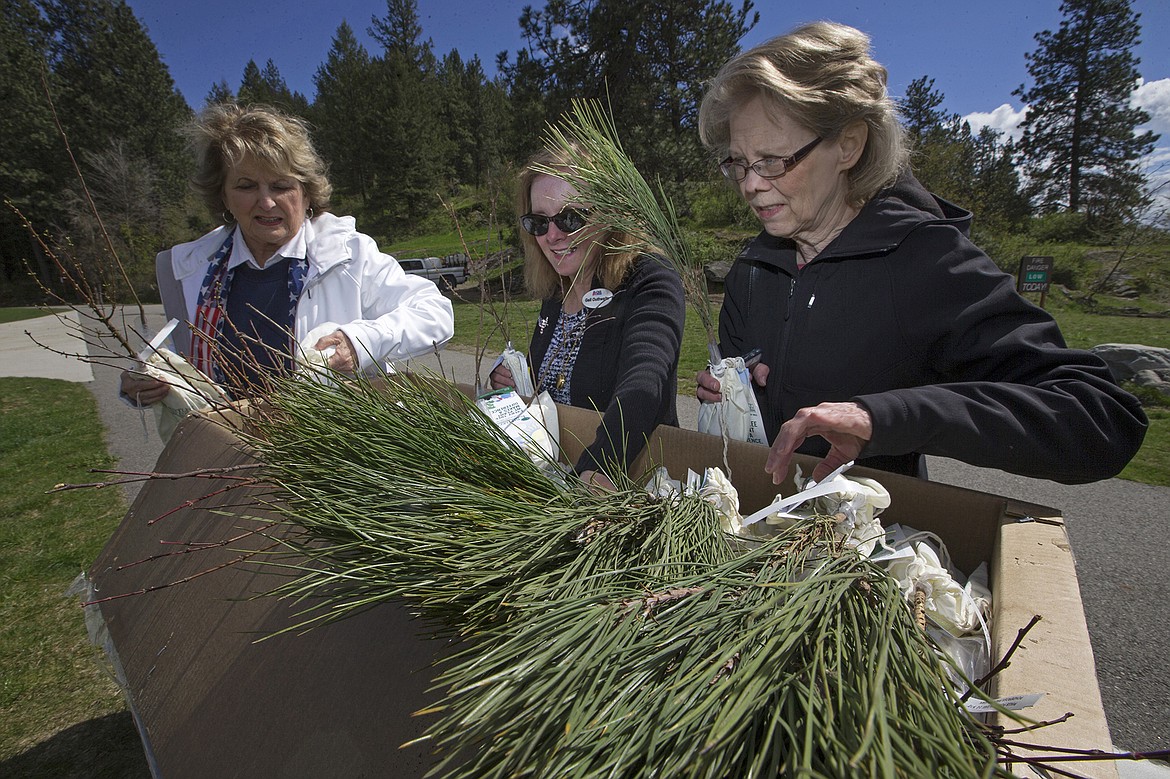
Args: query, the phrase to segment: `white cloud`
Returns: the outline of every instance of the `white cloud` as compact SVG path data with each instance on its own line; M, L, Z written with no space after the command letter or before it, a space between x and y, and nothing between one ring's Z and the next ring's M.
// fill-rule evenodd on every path
M1170 206L1170 79L1162 79L1149 82L1140 81L1131 98L1132 105L1144 109L1151 117L1150 121L1138 129L1143 131L1148 130L1160 135L1157 145L1151 154L1143 160L1144 170L1150 183L1151 189L1158 194L1153 211L1166 211Z
M1140 80L1131 97L1131 104L1145 110L1151 117L1149 122L1139 127L1139 131L1151 131L1160 135L1157 146L1142 162L1142 166L1153 188L1159 193L1158 208L1164 208L1170 205L1170 123L1170 78L1146 82ZM1006 102L991 112L973 112L962 118L970 124L972 133L977 133L986 125L1017 141L1021 136L1020 125L1025 117L1027 106L1017 110Z
M1140 129L1153 131L1162 135L1162 142L1170 142L1170 93L1170 78L1148 82L1140 81L1131 98L1131 104L1144 110L1151 116L1151 121Z
M991 112L974 112L963 117L964 121L968 122L973 134L977 134L984 126L989 126L1016 140L1020 139L1021 133L1019 127L1024 118L1026 107L1016 110L1010 105L1005 103Z
M1131 104L1144 109L1150 116L1152 120L1138 129L1152 131L1162 136L1160 144L1170 144L1170 78L1146 82L1140 79L1131 97ZM1020 137L1019 126L1025 117L1027 105L1017 110L1009 104L1005 103L990 112L974 112L966 115L962 118L969 123L973 133L977 134L984 126L989 126L1016 140Z

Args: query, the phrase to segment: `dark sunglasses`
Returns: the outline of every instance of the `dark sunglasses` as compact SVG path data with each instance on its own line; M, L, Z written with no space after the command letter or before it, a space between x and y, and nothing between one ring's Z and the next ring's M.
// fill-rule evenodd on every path
M557 214L550 216L529 213L520 217L520 224L525 231L534 236L541 236L547 233L550 221L556 225L563 233L570 234L576 232L586 226L587 222L588 211L584 209L578 209L567 207Z

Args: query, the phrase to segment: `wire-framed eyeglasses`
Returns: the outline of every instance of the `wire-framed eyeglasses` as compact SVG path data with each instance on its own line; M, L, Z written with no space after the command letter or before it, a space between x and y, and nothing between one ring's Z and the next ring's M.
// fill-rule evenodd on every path
M761 178L770 180L782 177L790 171L816 147L824 139L819 136L789 156L783 157L766 157L749 164L735 160L731 156L722 162L719 167L722 174L729 179L736 182L742 182L746 177L749 168Z
M520 224L525 231L534 236L541 236L547 233L550 221L554 224L563 232L567 234L574 233L586 226L588 214L586 209L567 207L560 212L551 216L529 213L520 217Z

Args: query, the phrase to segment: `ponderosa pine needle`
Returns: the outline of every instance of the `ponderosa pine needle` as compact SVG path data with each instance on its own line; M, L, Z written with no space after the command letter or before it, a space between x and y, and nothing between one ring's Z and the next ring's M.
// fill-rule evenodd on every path
M287 541L290 552L270 560L296 574L274 594L306 599L306 621L335 619L375 603L402 599L447 632L468 638L440 667L426 736L410 748L438 750L437 775L452 777L922 777L1006 776L985 733L957 703L940 659L887 574L835 540L830 517L800 525L764 543L731 543L710 504L694 495L661 500L629 483L616 493L597 495L573 479L557 484L445 381L417 376L328 387L302 380L282 385L256 420L252 438L284 518L303 531Z

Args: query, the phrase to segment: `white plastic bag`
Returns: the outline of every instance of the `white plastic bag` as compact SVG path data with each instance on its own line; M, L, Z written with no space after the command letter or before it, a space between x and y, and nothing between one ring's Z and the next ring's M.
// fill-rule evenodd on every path
M720 383L722 399L720 403L701 403L698 414L698 431L712 435L721 436L726 432L728 439L764 444L768 444L759 406L752 387L750 375L742 357L728 357L709 367L711 373Z
M547 392L542 392L526 405L515 390L505 389L483 395L475 403L500 429L506 437L526 452L531 460L548 473L556 471L559 452L559 422L556 406Z
M299 343L295 360L298 373L311 379L325 386L330 386L334 384L331 371L328 366L329 359L336 351L336 346L330 346L323 350L316 349L315 344L323 337L337 331L340 327L334 322L324 322L311 329Z
M719 467L708 467L701 476L693 470L688 470L686 483L671 478L666 468L660 465L652 473L645 486L649 493L660 498L669 498L681 494L696 494L711 504L717 512L722 530L730 534L743 534L738 491Z
M144 350L141 369L148 375L169 385L169 392L160 403L155 404L156 422L160 437L164 442L168 441L177 426L188 413L209 408L215 403L225 403L228 399L222 388L178 354L163 347L154 347L148 355Z
M516 391L520 396L531 397L535 395L535 389L526 357L523 353L513 348L512 342L509 341L505 349L492 366L491 370L502 364L510 371Z
M919 536L908 536L904 542L894 543L897 548L907 545L913 554L900 556L892 560L887 567L909 600L916 590L924 594L926 611L935 624L957 637L985 631L991 611L991 593L986 584L986 567L982 564L965 583L960 583L960 577L944 563L936 549L924 540L918 540Z

